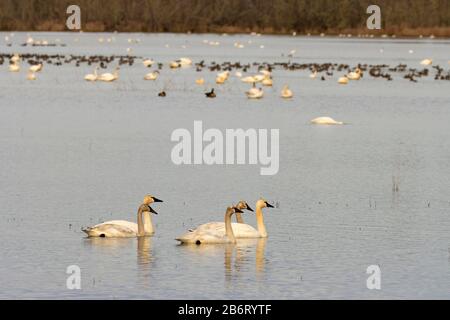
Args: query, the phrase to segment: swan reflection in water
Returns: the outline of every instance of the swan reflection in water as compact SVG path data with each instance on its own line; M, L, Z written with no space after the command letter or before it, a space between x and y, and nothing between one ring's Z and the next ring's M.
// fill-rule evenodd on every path
M229 244L211 245L207 245L203 246L199 245L180 245L178 246L196 255L198 264L205 263L212 258L219 256L222 253L224 257L224 261L225 277L226 281L232 280L233 276L238 276L240 273L255 270L257 278L264 274L266 261L265 256L265 249L267 241L267 238L244 239L237 239L236 244L228 243ZM253 260L255 264L255 269L250 268ZM233 253L234 255L234 264L233 261Z
M154 260L152 249L152 237L138 237L136 238L85 238L85 244L93 246L101 252L99 253L110 255L122 260L124 256L120 253L125 251L129 252L132 247L136 248L138 275L140 279L139 283L149 286L149 280L151 276L151 266Z

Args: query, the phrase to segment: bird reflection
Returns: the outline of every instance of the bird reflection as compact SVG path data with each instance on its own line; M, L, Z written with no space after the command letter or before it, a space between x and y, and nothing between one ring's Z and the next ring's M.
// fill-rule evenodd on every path
M139 276L141 281L139 282L145 286L149 286L149 280L151 276L151 266L153 261L152 246L152 237L137 237L137 261Z
M196 254L200 259L218 257L222 252L224 259L224 273L226 282L230 282L233 278L238 277L244 272L251 272L254 270L257 276L259 277L264 274L266 261L265 256L266 238L259 238L257 239L237 239L237 244L209 245L200 246L188 245L180 245L180 247L184 248L190 252ZM255 269L251 268L253 259L255 264ZM234 256L234 263L233 260L233 254Z
M151 241L152 241L150 237L138 237L137 242L138 240L137 249L137 256L138 260L137 261L139 266L146 266L150 264L153 260L151 247L152 243Z

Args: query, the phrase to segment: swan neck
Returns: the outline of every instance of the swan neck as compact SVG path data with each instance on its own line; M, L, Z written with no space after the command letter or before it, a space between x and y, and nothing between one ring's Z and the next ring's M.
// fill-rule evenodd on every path
M139 207L137 215L138 232L137 236L144 236L145 234L143 219L143 212L142 207Z
M228 211L225 215L225 223L226 235L231 241L231 242L235 243L236 241L234 234L232 229L231 220L232 213L228 213Z
M236 217L237 224L238 223L244 223L242 216L242 214L240 213L235 213Z
M256 211L257 229L261 237L267 237L267 231L265 226L264 221L262 210L263 209L259 206L257 206Z
M154 234L154 226L152 220L152 216L150 212L146 211L143 213L144 223L143 221L144 227L144 231L146 235L150 234Z

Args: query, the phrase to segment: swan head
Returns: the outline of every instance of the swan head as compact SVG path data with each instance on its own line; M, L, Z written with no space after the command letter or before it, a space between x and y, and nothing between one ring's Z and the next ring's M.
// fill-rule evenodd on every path
M232 215L236 213L243 213L243 211L241 211L241 210L234 206L231 206L227 208L226 213L227 214L231 216Z
M256 206L260 208L266 208L264 207L270 208L274 208L274 206L267 202L265 199L262 198L257 201Z
M241 202L240 200L236 206L239 210L243 210L245 209L253 212L254 210L250 207L246 201L241 200Z
M163 201L153 196L148 194L149 195L144 196L143 204L148 205L155 202L163 202Z

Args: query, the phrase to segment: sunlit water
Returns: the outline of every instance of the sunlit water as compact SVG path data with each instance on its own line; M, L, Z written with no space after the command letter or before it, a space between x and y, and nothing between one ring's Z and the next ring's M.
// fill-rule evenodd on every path
M212 100L204 98L203 92L212 86L215 74L206 69L198 74L194 69L170 70L165 66L156 82L141 80L147 71L138 59L132 67L122 66L119 81L112 83L87 83L82 78L94 68L83 65L45 66L35 82L26 81L26 63L22 63L22 72L15 74L8 72L6 63L0 67L0 232L1 236L0 298L145 298L205 299L418 298L450 298L450 170L450 93L448 81L434 81L432 75L413 84L395 74L392 82L366 76L360 81L341 87L336 82L338 74L326 81L311 80L306 71L274 71L274 85L259 102L248 100L243 92L249 87L233 77L223 86L214 85L219 96ZM0 46L0 52L18 52L80 54L126 54L126 47L132 47L132 54L165 62L184 56L200 61L285 62L290 51L297 50L291 61L303 63L316 62L386 64L394 66L401 62L418 69L420 60L429 57L448 70L450 42L435 40L374 40L251 36L107 34L104 38L115 36L115 42L101 44L96 40L101 34L33 34L33 38L60 39L67 47L20 47L27 35L15 33L12 47ZM280 128L280 170L276 176L261 176L256 165L202 166L175 166L171 160L171 132L177 128L193 129L193 120L202 120L204 128ZM222 220L226 206L243 199L253 205L261 195L279 207L264 210L269 236L267 240L241 241L235 246L179 246L174 238L186 230L204 222ZM151 239L87 239L79 228L112 219L135 220L137 208L146 192L165 200L153 206L160 214L154 217L157 233ZM68 290L66 268L70 265L81 266L82 290ZM368 265L380 265L382 290L367 290ZM345 126L323 127L309 125L309 119L325 115L347 122ZM289 102L278 97L284 83L289 84L296 96ZM202 75L210 84L205 87L195 85L194 80ZM221 42L218 47L203 44L204 39ZM392 190L393 175L399 181L398 192ZM164 87L169 95L163 99L156 95ZM254 225L254 215L247 213L243 218ZM140 38L140 44L128 44L127 38ZM238 40L246 47L240 50L232 45Z

